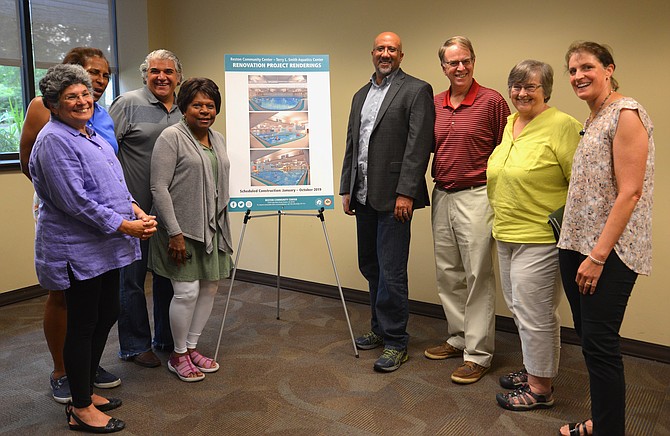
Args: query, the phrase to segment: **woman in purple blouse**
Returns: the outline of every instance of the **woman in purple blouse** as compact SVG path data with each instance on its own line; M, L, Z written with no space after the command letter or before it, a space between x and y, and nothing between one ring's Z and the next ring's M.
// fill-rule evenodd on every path
M54 401L65 404L72 399L62 355L66 331L67 310L64 293L60 291L49 290L44 309L44 334L53 362L53 370L49 376ZM65 56L62 64L80 64L89 74L93 86L94 112L87 124L110 143L117 153L118 146L114 131L113 121L107 111L98 102L108 86L110 78L110 68L109 63L100 49L86 46L72 48ZM37 96L29 104L20 137L20 160L22 172L30 179L28 165L29 157L40 130L46 125L50 118L50 111L44 106L42 96ZM98 369L94 386L100 388L113 388L121 384L120 378L101 367ZM33 200L33 211L36 222L40 201L36 194Z
M36 192L42 201L36 229L35 264L40 286L50 290L64 290L67 306L67 330L64 351L64 360L73 399L66 409L70 429L101 433L120 431L126 424L103 413L122 405L119 399L108 399L93 393L95 374L110 330L118 317L119 305L119 268L129 264L140 257L139 239L148 239L155 231L156 221L139 208L127 190L122 170L111 145L86 125L94 112L93 89L88 73L79 65L58 65L51 68L39 83L44 103L51 113L51 119L39 133L29 159L29 170Z

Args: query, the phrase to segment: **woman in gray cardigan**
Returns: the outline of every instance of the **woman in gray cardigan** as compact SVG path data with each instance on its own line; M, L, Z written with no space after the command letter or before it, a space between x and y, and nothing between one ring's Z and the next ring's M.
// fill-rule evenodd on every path
M170 305L170 321L175 347L168 361L168 368L184 382L202 381L206 374L220 369L218 363L196 351L198 339L210 315L220 279L228 277L232 268L231 254L232 250L227 205L229 198L229 163L224 136L210 129L221 107L221 97L217 85L208 78L191 78L183 83L177 97L177 103L184 116L180 122L165 129L156 141L151 161L151 189L154 201L154 212L159 223L158 232L151 242L149 265L154 272L171 280L175 292Z

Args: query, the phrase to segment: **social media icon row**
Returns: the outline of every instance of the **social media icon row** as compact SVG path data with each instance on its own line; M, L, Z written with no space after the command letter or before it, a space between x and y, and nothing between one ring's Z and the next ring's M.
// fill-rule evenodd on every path
M245 208L250 209L253 205L252 201L248 200L246 201L242 200L236 201L232 200L234 201L230 201L229 206L232 209L241 208Z

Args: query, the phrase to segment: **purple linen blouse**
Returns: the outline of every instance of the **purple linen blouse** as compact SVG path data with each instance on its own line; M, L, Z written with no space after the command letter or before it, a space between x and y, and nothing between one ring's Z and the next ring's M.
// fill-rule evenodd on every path
M29 167L35 190L42 202L37 223L35 245L35 265L40 285L49 290L63 290L71 287L67 269L68 264L76 280L87 280L98 276L108 271L125 266L140 258L139 240L117 230L124 219L131 220L136 219L132 206L133 199L126 186L122 170L111 145L101 136L89 129L90 139L75 129L52 117L39 134L30 156Z

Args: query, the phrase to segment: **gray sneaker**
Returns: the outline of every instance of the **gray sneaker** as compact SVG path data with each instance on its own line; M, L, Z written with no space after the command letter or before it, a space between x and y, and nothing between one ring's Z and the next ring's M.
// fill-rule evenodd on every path
M384 372L391 372L397 370L402 364L408 360L408 355L406 350L397 350L389 348L385 348L382 354L377 360L374 364L374 370Z
M71 396L69 385L66 374L57 379L53 379L53 371L50 377L50 383L52 391L52 395L55 401L62 404L66 404L71 401L72 397Z
M372 331L370 331L355 339L356 347L362 350L368 350L376 348L383 345L383 338Z

